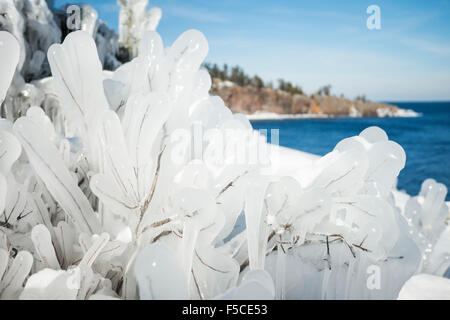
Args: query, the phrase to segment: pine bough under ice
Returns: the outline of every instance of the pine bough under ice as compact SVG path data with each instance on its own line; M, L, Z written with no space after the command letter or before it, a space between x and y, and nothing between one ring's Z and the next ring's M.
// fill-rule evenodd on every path
M232 114L220 98L209 95L210 75L200 67L208 51L208 43L200 32L191 30L184 33L169 47L165 48L159 35L154 31L144 32L136 58L109 74L103 74L94 41L88 33L80 31L69 34L63 44L52 45L47 52L53 78L43 79L46 90L58 98L60 107L52 109L49 117L40 107L32 106L15 122L4 119L0 123L0 299L242 299L292 299L301 298L324 299L395 299L403 284L414 274L424 272L442 276L449 266L448 208L445 203L446 187L431 180L425 181L420 194L399 209L393 196L397 176L404 166L406 158L404 150L377 127L368 128L358 136L342 140L332 151L314 164L317 172L311 182L303 186L293 178L263 175L259 164L235 162L232 155L224 162L218 161L217 153L233 146L236 140L250 146L253 142L241 133L253 131L246 117ZM0 99L4 98L20 54L16 40L7 32L0 32ZM192 159L189 143L194 134L191 128L199 123L204 131L227 134L223 142L213 138L204 141L202 159ZM368 270L380 270L379 286L374 290L368 283ZM241 212L245 215L246 229L236 233L235 224ZM179 131L189 133L188 140L176 139Z

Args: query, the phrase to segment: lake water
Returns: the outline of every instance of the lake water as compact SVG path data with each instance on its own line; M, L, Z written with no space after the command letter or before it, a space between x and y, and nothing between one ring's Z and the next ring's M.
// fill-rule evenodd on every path
M279 135L280 145L319 155L324 155L332 150L337 143L344 138L356 135L369 126L377 126L385 130L391 140L395 141L403 147L407 157L406 166L399 175L398 188L406 191L412 195L417 195L420 189L421 183L427 178L433 178L450 188L450 102L390 102L402 108L411 109L423 114L420 118L351 118L317 119L275 120L253 121L252 124L255 129L279 129ZM446 201L450 200L449 193Z

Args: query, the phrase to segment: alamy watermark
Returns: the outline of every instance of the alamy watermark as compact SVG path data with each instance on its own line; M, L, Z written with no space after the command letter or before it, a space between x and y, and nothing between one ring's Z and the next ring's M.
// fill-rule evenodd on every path
M80 30L81 28L81 9L79 6L75 5L71 5L67 7L66 12L67 16L66 25L69 30Z
M366 282L366 285L369 290L380 290L381 286L381 270L379 266L375 265L370 265L367 269L366 271L368 275Z
M199 161L210 167L221 167L229 165L258 165L266 168L277 164L278 151L275 147L279 145L279 129L272 129L269 131L265 129L258 130L233 128L225 129L205 129L201 123L193 123L189 129L182 128L174 130L168 138L170 143L170 159L173 164L181 164L187 161ZM266 142L270 139L270 143Z
M370 15L367 19L366 24L366 25L369 30L377 30L381 29L381 11L379 6L375 5L371 5L367 8L366 13Z

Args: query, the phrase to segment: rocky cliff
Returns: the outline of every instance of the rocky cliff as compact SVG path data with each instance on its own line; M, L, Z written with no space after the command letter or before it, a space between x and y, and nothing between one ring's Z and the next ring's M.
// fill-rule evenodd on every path
M218 79L213 79L212 94L220 96L230 108L234 112L249 114L260 112L283 114L305 114L320 115L364 117L379 116L394 116L398 114L400 109L393 105L357 100L350 100L342 97L318 95L309 96L297 94L293 95L284 91L267 88L258 88L251 86L239 86L229 81L222 81Z

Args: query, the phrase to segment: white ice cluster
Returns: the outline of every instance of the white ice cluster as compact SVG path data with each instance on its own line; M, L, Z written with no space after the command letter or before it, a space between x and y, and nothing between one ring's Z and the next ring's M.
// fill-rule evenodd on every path
M317 299L395 299L403 284L416 273L425 272L442 275L448 266L449 238L446 227L449 209L445 203L446 187L428 179L419 195L400 208L393 195L398 174L405 165L406 157L402 148L377 127L366 128L360 135L342 140L331 152L314 163L314 172L308 183L301 183L294 178L263 174L262 165L252 160L240 161L242 153L261 143L261 138L255 135L247 118L231 112L218 97L210 96L211 78L201 65L208 52L208 42L200 32L190 29L166 48L157 32L144 32L134 59L112 72L103 72L93 36L84 30L70 33L61 44L52 44L47 53L52 76L38 82L48 100L45 111L31 98L26 105L20 104L19 118L1 119L0 127L0 298L5 299ZM0 100L4 99L20 57L20 46L9 32L0 32ZM236 221L242 213L247 227L241 231L236 229ZM198 129L208 135L198 143Z
M428 179L423 182L419 195L411 198L407 202L404 210L404 214L408 222L411 236L418 245L422 255L422 262L421 269L429 273L443 276L450 267L450 252L449 248L450 242L450 230L446 225L449 219L448 208L444 201L447 194L447 190L446 186L432 179Z

